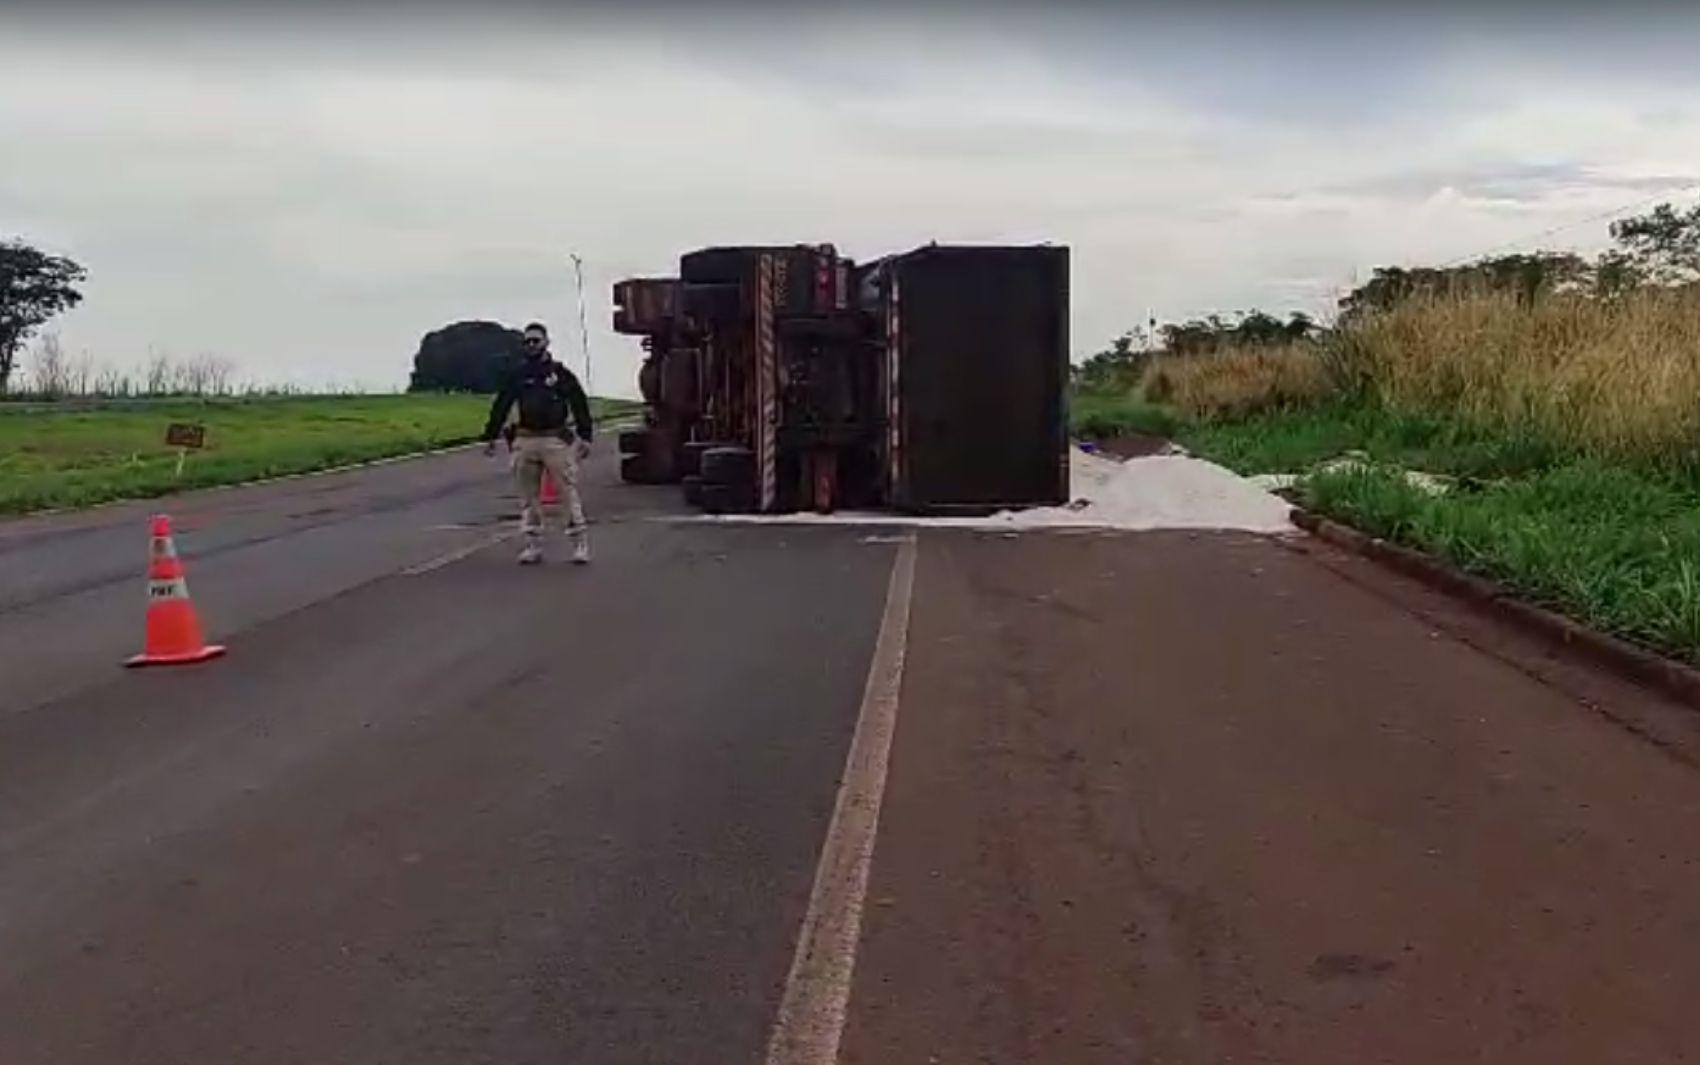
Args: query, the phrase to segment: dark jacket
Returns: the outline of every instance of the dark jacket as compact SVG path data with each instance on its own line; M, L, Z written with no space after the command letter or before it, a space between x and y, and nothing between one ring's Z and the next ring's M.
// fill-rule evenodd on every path
M519 429L529 433L564 433L569 413L579 437L588 442L593 438L593 424L587 398L576 376L563 365L548 358L525 358L508 377L494 399L482 439L492 442L501 431L510 410L517 404L519 409Z

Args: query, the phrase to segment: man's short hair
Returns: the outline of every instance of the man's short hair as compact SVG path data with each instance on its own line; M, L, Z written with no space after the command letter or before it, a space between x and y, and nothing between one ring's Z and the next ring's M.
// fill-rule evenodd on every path
M548 336L548 329L542 322L531 322L525 326L523 332L529 333L534 331L542 334Z

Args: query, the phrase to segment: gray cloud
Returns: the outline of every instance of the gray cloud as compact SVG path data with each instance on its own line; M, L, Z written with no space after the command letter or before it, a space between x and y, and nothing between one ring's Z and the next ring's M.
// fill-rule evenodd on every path
M547 318L569 335L575 314L566 254L583 254L600 379L630 385L637 346L607 331L608 285L627 273L668 271L680 250L706 242L834 239L861 257L937 240L1051 240L1075 247L1074 328L1083 352L1154 310L1164 318L1238 307L1326 310L1339 285L1380 262L1447 259L1583 217L1700 176L1700 113L1674 88L1695 77L1670 25L1648 20L1512 33L1491 13L1361 18L1327 7L1221 9L1192 17L1102 5L850 10L800 17L770 8L510 4L479 8L389 4L300 9L10 9L0 16L0 226L80 257L91 267L90 297L64 324L66 343L114 361L136 360L149 346L228 353L258 377L398 383L419 334L456 317ZM1573 236L1599 241L1601 224Z
M1462 167L1382 173L1358 180L1322 187L1315 192L1403 201L1422 201L1447 192L1478 200L1538 204L1566 194L1618 191L1629 194L1676 193L1695 183L1695 175L1671 173L1639 175L1613 173L1601 167L1572 163L1506 163ZM1305 194L1294 193L1288 199L1298 199Z

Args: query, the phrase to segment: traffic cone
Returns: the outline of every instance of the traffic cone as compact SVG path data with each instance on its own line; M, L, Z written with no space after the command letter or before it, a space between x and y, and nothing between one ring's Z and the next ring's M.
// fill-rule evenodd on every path
M560 499L558 486L549 469L545 466L542 470L541 490L539 500L541 505L548 506L558 505Z
M127 660L125 664L132 667L165 664L183 664L203 661L224 654L225 646L205 644L200 623L187 588L184 568L176 553L169 516L159 515L152 519L150 549L149 588L144 652Z

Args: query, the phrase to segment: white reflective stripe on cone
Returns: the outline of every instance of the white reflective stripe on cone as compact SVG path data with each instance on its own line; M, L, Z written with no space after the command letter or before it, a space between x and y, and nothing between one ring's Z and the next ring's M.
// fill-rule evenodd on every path
M177 599L189 599L186 581L183 577L165 580L149 580L149 601Z
M177 554L172 536L152 538L150 542L150 553L153 558L176 558Z

